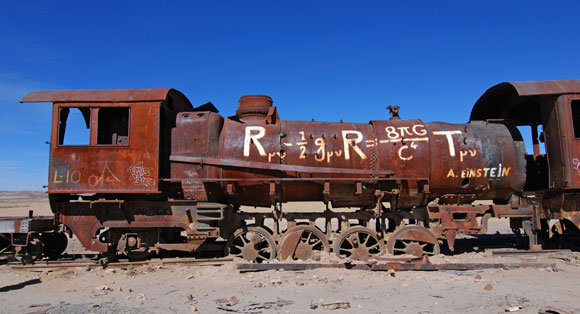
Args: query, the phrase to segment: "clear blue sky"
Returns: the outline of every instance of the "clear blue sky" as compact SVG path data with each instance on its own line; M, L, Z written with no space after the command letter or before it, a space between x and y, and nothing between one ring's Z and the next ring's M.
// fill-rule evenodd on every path
M267 94L273 98L282 119L365 122L388 117L385 107L392 104L401 105L401 116L406 119L417 118L425 121L466 122L473 104L486 89L502 81L569 79L580 78L580 28L578 24L579 1L507 1L286 1L170 1L163 2L136 1L1 1L0 10L0 190L40 190L47 183L48 145L51 104L19 104L18 100L30 91L44 89L82 89L171 87L180 90L197 106L211 100L225 116L234 114L238 98L245 94Z

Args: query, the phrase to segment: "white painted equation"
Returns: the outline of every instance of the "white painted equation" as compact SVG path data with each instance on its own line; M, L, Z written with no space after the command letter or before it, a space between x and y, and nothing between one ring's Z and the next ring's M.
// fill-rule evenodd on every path
M344 158L344 160L349 160L355 156L363 160L368 157L361 148L363 144L368 148L372 148L382 144L397 143L403 144L397 149L397 154L400 159L404 161L408 161L414 158L413 151L418 149L421 143L429 142L428 132L423 124L415 124L417 125L399 127L389 126L385 127L385 133L387 138L379 140L376 138L365 140L362 132L357 130L341 130L342 144L342 148L336 149L328 149L327 140L323 137L318 137L314 139L314 151L313 156L315 161L330 163L332 158ZM243 157L250 157L251 151L251 147L254 146L260 156L267 157L269 162L276 156L282 159L286 157L286 151L267 152L260 141L266 136L266 128L259 126L249 126L245 128L243 152ZM463 131L457 130L451 130L449 131L434 131L430 134L437 136L444 136L448 145L449 156L454 157L457 155L455 146L455 142L457 135L461 136ZM305 135L305 131L299 131L300 140L294 143L281 143L285 148L295 146L299 149L299 159L307 159L308 143ZM477 153L477 149L459 150L459 158L461 163L467 157L475 157Z

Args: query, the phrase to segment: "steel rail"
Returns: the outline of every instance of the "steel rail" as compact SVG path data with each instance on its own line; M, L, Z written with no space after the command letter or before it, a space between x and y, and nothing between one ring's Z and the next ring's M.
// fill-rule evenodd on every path
M146 261L130 261L112 262L104 264L101 264L97 261L92 260L82 261L48 261L45 263L39 263L28 265L24 265L13 262L8 264L11 269L20 270L32 270L59 269L63 269L81 267L91 267L114 268L148 266L179 265L187 264L209 266L222 265L233 260L230 258L213 258L207 259L185 258L170 258L168 259L154 259Z
M556 268L556 263L443 263L439 264L423 263L409 263L389 262L387 263L342 263L338 264L332 263L275 263L265 264L243 263L237 263L237 269L241 272L250 272L272 270L280 270L299 271L311 269L326 268L363 270L378 271L387 271L391 270L400 271L430 271L451 270L462 271L486 269L505 269L528 268Z

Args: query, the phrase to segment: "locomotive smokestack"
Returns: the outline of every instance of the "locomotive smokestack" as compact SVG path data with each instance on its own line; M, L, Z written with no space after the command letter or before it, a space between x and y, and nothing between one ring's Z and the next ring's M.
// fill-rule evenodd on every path
M238 108L236 112L236 116L241 119L265 118L273 104L273 101L271 97L264 95L246 95L239 98Z

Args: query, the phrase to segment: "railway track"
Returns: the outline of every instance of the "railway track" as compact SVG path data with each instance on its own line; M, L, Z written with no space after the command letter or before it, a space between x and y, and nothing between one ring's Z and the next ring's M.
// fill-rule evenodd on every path
M130 268L146 266L193 265L207 265L218 266L234 261L239 272L246 272L272 270L282 270L295 271L311 269L324 268L350 269L376 271L433 271L448 270L463 271L485 269L547 268L556 268L556 264L552 263L528 262L496 263L468 263L450 262L433 264L426 255L422 258L402 257L379 257L363 260L356 260L348 259L343 261L325 262L303 262L299 261L283 262L274 261L267 263L248 263L231 257L217 258L192 258L188 257L162 258L155 258L144 261L118 261L105 264L94 258L90 259L85 256L76 259L51 261L37 261L33 264L27 265L15 261L6 263L10 269L27 271L58 270L83 267L108 268ZM491 250L492 255L505 256L512 255L516 256L543 255L551 253L571 253L570 250L517 251L512 250Z
M84 260L46 261L38 261L30 265L23 265L18 262L10 262L6 265L12 269L17 270L26 270L30 271L39 270L62 269L82 267L124 268L127 267L153 266L176 265L222 265L233 260L229 258L210 258L206 259L192 258L175 258L153 259L145 261L124 261L112 262L105 264L99 263L99 261L93 260Z

